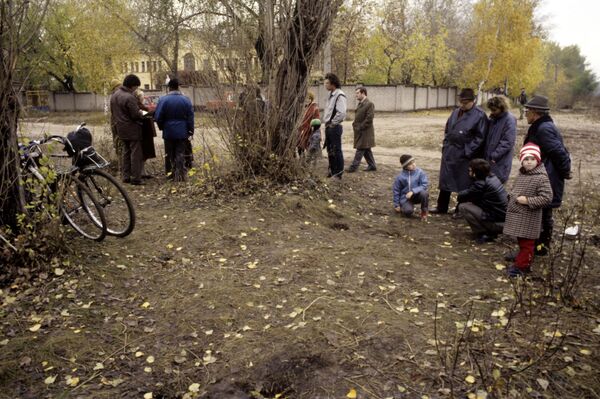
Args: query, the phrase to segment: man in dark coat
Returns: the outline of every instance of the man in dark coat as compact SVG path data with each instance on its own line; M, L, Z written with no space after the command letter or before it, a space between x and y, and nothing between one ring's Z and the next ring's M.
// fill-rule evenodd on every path
M172 176L174 181L185 181L186 177L185 158L186 145L190 138L194 132L194 118L193 107L191 101L179 91L179 81L175 77L168 82L169 94L160 98L154 116L157 124L162 131L165 145L165 152L169 159L173 170Z
M535 96L525 105L527 121L530 125L523 144L533 143L539 146L541 150L541 160L547 171L553 193L552 203L542 211L542 231L539 239L536 243L536 255L546 255L552 238L553 224L553 209L560 207L564 190L565 179L572 179L570 155L564 144L562 136L549 114L548 98L541 96Z
M136 75L127 75L124 79L123 84L112 94L110 99L111 121L111 126L121 140L122 155L121 153L121 170L123 182L130 183L136 185L142 184L141 175L144 161L142 147L142 122L143 112L140 108L137 99L134 94L135 90L142 84Z
M484 111L479 107L475 105L475 97L473 89L465 88L459 94L460 107L453 111L446 124L442 152L439 181L439 187L440 191L437 202L437 207L430 210L431 213L443 214L448 212L450 197L452 192L457 192L467 189L471 183L469 175L469 162L473 159L481 157L482 148L485 138L488 120Z
M351 174L357 170L362 160L363 155L368 165L365 171L377 171L376 165L371 148L375 146L373 121L374 117L374 105L367 97L367 88L360 87L355 90L358 103L355 114L355 118L352 124L354 135L354 147L356 151L354 159L351 165L346 171Z
M490 163L491 171L504 184L509 178L512 166L513 154L516 137L516 119L509 111L508 99L503 96L495 96L488 100L487 105L490 111L490 118L484 148L484 159Z

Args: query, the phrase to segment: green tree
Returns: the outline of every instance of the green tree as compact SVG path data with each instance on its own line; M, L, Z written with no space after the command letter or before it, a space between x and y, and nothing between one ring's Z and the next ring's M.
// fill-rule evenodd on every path
M369 20L373 5L371 1L357 0L347 0L339 10L333 26L331 44L334 69L344 84L350 81L356 80L359 71L364 64L364 60L361 55L366 47Z
M111 79L118 75L121 62L127 58L132 50L132 40L126 27L102 6L102 0L58 0L53 3L45 23L42 28L37 47L26 59L27 63L39 65L39 70L52 77L67 91L85 90L101 91ZM39 72L36 77L41 78Z

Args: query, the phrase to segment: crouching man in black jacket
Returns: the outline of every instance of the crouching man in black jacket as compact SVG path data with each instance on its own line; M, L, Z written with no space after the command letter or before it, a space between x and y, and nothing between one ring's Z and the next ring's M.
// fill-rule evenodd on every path
M473 232L476 236L476 242L481 244L492 241L502 232L506 214L507 200L507 193L503 185L497 177L490 172L490 165L485 159L473 159L469 164L469 174L473 181L471 185L466 189L458 193L459 211L470 226Z

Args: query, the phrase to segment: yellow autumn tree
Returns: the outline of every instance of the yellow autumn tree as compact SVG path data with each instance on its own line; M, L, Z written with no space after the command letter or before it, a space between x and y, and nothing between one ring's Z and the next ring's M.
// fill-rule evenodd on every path
M462 80L463 85L477 86L479 90L497 87L513 88L515 92L519 87L524 87L530 91L542 81L544 76L544 54L540 30L534 19L534 13L540 0L479 0L474 4L469 38L473 38L471 53L471 59L464 69Z

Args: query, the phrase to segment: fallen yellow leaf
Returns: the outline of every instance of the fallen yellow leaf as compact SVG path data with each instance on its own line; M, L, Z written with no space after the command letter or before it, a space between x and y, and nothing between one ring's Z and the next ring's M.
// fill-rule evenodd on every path
M475 382L475 377L471 375L468 375L465 379L466 382L470 384L474 384Z
M29 328L30 331L32 332L36 332L41 328L41 324L37 323L39 324L36 324Z
M347 394L346 397L350 399L355 399L357 398L357 394L356 390L352 388Z

